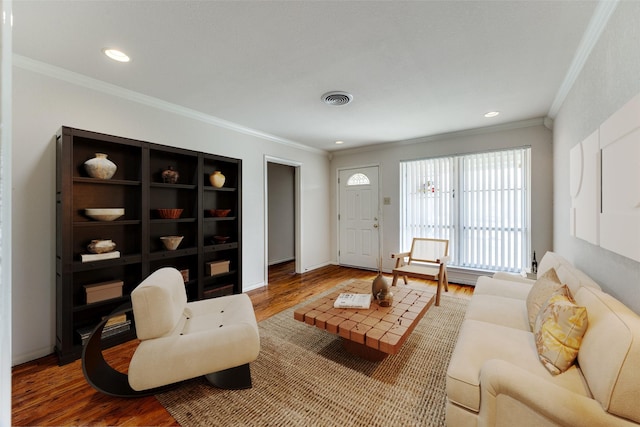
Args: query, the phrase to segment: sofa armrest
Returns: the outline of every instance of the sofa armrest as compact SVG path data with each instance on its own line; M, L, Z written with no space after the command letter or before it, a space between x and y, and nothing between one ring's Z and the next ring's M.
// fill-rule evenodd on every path
M497 272L493 274L492 278L496 279L509 281L529 284L532 285L535 283L535 280L529 279L520 275L502 272Z
M605 412L599 402L589 397L577 394L530 373L524 369L502 360L494 359L486 361L480 373L481 393L481 402L478 426L510 425L529 426L541 426L541 419L545 420L547 425L574 426L578 425L601 426L638 426L636 424ZM534 420L517 416L524 413L535 413L541 417ZM508 412L503 406L508 400L510 407ZM520 406L522 410L514 411L514 402L516 407Z

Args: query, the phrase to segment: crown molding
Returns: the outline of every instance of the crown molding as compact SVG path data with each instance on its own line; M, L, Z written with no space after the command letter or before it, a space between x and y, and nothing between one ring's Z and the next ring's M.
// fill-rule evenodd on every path
M14 53L12 58L14 66L52 78L100 92L164 111L237 132L288 146L294 148L327 156L328 152L244 126L188 108L115 85L55 66L23 56Z
M371 145L366 145L345 150L337 150L331 151L332 157L337 157L348 154L354 154L375 151L403 146L441 141L454 138L458 138L492 133L509 130L545 125L546 118L543 117L517 121L501 124L477 128L463 130L421 137L405 140L395 141Z
M575 54L572 62L563 81L560 86L548 113L549 117L555 119L569 92L575 83L594 47L601 35L610 17L616 9L619 0L600 0L589 23Z

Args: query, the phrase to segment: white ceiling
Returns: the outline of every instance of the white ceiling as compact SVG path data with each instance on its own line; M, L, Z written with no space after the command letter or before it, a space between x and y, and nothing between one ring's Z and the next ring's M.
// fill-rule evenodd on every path
M13 52L19 56L59 67L284 140L328 151L432 135L548 116L599 2L595 1L288 1L57 1L14 0ZM320 95L333 89L353 93L353 103L339 107L322 104ZM100 52L105 46L124 50L133 58L129 64L115 63ZM494 119L483 118L484 112L498 110L502 113ZM336 139L346 143L336 147Z

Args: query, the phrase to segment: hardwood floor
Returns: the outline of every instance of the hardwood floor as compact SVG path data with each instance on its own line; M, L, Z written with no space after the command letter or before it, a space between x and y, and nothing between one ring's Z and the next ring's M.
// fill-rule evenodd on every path
M89 425L152 426L174 426L179 425L153 396L133 399L117 398L101 394L88 385L83 376L80 361L58 367L56 355L49 356L14 367L12 373L12 426L85 426ZM285 263L269 269L269 286L248 292L253 302L257 320L261 321L273 315L351 278L373 280L376 272L336 266L328 266L303 274L295 274L293 263ZM129 361L138 343L134 340L105 351L105 359L116 369L126 372ZM451 284L450 293L469 295L474 291L472 287Z

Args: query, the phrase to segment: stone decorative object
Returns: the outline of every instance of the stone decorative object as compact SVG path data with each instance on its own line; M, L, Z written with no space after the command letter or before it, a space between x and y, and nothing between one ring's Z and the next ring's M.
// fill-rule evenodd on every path
M87 246L87 250L91 253L96 254L107 253L113 251L116 247L116 243L111 240L106 240L96 239L91 241L91 243Z
M115 173L117 169L117 165L108 159L108 155L103 153L95 153L95 157L86 161L84 164L85 169L88 175L93 178L102 179L108 179L112 178Z
M223 175L221 171L214 171L209 177L211 183L213 187L219 188L223 187L226 177L225 179L224 173Z
M183 239L184 236L164 236L160 238L163 244L167 250L176 250L180 244Z
M381 258L378 262L378 274L373 281L372 286L372 293L374 298L380 306L385 307L389 307L393 300L393 293L389 289L389 285L387 281L382 274L382 261Z
M168 166L168 168L162 172L162 178L164 183L175 184L178 180L179 176L179 172L175 170L174 170L172 166Z

